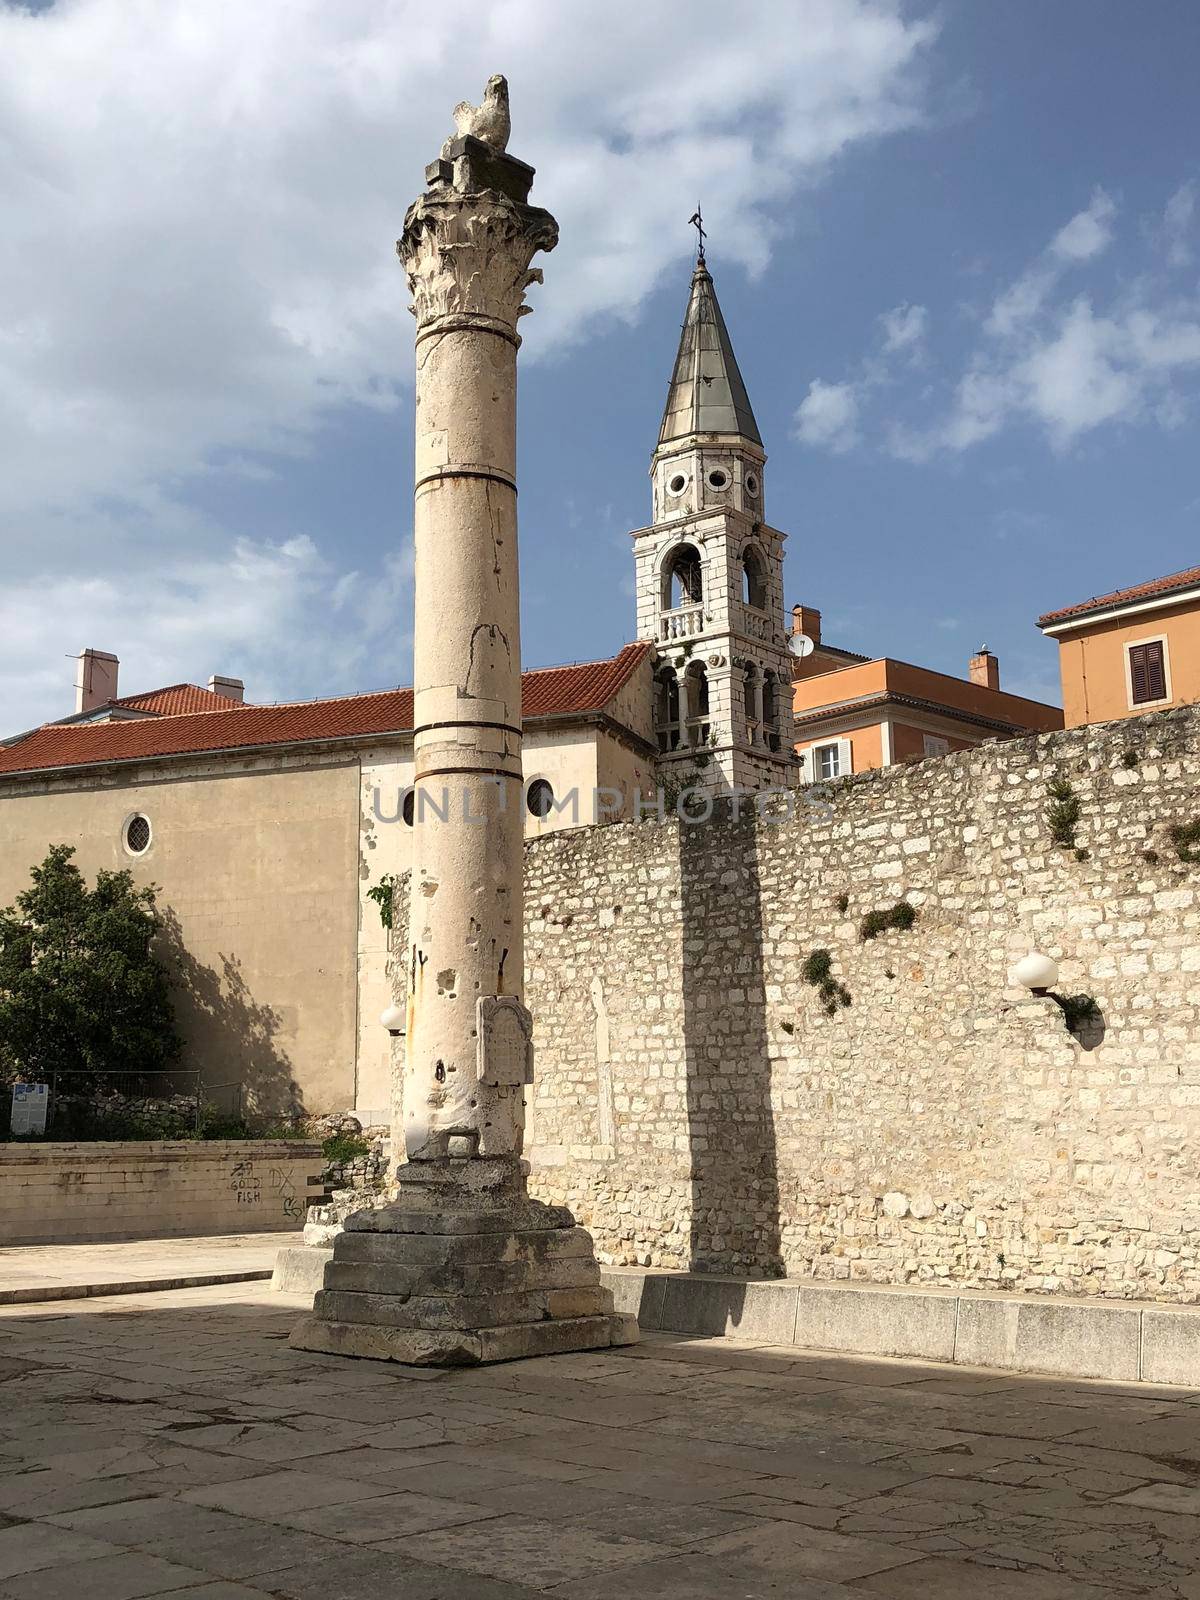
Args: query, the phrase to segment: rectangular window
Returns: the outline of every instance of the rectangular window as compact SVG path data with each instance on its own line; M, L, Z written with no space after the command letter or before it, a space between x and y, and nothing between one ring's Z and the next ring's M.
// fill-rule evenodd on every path
M1154 640L1128 647L1129 673L1131 704L1137 705L1161 701L1167 698L1166 670L1164 644L1162 640Z
M923 738L923 750L925 756L939 756L949 753L948 739L942 737L925 734Z
M841 773L840 747L836 743L816 747L814 752L816 760L817 772L818 777L822 779L830 779L838 777Z

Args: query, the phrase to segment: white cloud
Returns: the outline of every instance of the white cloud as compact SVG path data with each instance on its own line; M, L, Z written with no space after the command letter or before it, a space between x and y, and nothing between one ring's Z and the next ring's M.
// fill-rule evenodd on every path
M923 344L929 320L926 306L903 303L878 316L882 349L865 357L855 376L835 384L815 378L794 416L793 436L802 444L843 454L860 442L859 419L872 394L892 383L892 358L904 356L911 363L924 359Z
M1164 209L1161 231L1168 266L1175 268L1186 266L1193 259L1190 238L1195 218L1197 197L1197 185L1193 180L1183 184L1173 193Z
M1087 208L1074 216L1060 229L1050 244L1049 253L1060 261L1071 263L1088 261L1106 249L1112 240L1116 206L1103 189L1097 187Z
M113 574L39 574L7 589L0 610L6 633L0 657L0 702L7 710L3 736L20 730L20 709L33 703L49 717L72 711L73 664L67 657L87 644L114 644L121 661L119 691L125 694L174 681L204 682L215 672L244 678L252 702L297 698L296 683L354 681L363 689L394 685L397 657L408 636L406 602L411 603L411 543L386 557L377 575L337 572L307 535L274 543L237 537L214 553L173 554L139 575L134 585ZM203 552L210 530L197 518L188 528L197 551Z
M1047 300L1069 267L1088 261L1102 253L1112 241L1116 205L1103 189L1097 187L1087 208L1073 216L1056 234L1041 257L996 297L985 323L986 332L998 338L1010 337L1032 322L1043 309Z
M808 392L795 414L794 436L801 442L812 447L827 449L835 453L845 453L858 442L857 424L859 409L858 393L852 383L828 384L817 378L810 385Z
M924 305L902 304L880 315L879 319L884 335L884 354L890 354L912 350L923 342L928 326L928 311Z
M1200 302L1176 299L1153 273L1134 279L1099 310L1096 293L1069 292L1068 275L1098 258L1112 244L1116 208L1109 195L1097 187L1087 208L1069 219L1031 266L998 293L981 324L984 341L969 357L944 417L924 428L896 422L885 431L890 453L916 463L971 448L1015 421L1031 422L1043 430L1052 447L1062 450L1106 424L1152 421L1162 427L1176 427L1186 418L1188 401L1181 384L1200 363ZM1176 238L1181 238L1191 215L1184 185L1168 208Z
M412 360L406 289L392 249L405 210L450 124L450 108L501 67L512 82L515 154L539 166L536 198L559 216L563 236L523 330L530 358L582 337L599 317L632 317L665 268L688 252L687 210L699 192L720 257L755 270L767 259L778 205L852 147L920 120L925 59L936 31L897 0L809 0L788 27L770 3L732 9L716 0L622 9L618 26L605 0L444 1L433 14L422 0L290 0L287 5L211 0L63 0L39 13L0 4L1 236L0 425L7 447L0 487L0 555L15 582L4 601L12 639L14 596L69 565L80 583L120 565L181 556L181 496L197 471L262 470L261 453L305 452L332 407L400 407ZM132 599L111 609L107 642L117 648L143 608ZM80 550L80 526L106 524L105 549ZM231 550L230 530L212 529L214 558ZM12 646L0 636L0 671L12 672ZM146 512L162 512L152 538Z
M1069 307L1051 334L1036 342L1014 371L1019 402L1046 425L1054 442L1060 446L1102 423L1118 418L1133 419L1140 402L1140 378L1134 367L1121 364L1122 329L1112 320L1096 316L1088 299L1080 298Z

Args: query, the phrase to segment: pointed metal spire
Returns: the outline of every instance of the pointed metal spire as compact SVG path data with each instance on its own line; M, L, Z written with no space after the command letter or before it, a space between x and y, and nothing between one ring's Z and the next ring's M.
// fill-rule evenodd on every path
M762 442L716 296L713 280L704 261L703 232L677 355L659 436L659 445L697 433L740 436L761 447ZM702 227L698 210L692 224Z

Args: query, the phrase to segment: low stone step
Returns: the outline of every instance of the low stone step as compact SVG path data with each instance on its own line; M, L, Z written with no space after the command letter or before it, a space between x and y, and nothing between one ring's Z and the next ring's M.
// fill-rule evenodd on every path
M593 1259L580 1257L542 1263L530 1260L465 1264L429 1264L392 1261L342 1260L339 1255L326 1266L323 1286L327 1289L378 1294L410 1294L479 1295L543 1289L593 1288L600 1284L600 1272Z
M580 1318L612 1311L612 1296L597 1283L592 1287L475 1295L365 1293L323 1288L314 1298L314 1314L336 1322L388 1325L400 1328L451 1329L481 1329L561 1318Z
M361 1323L343 1323L312 1316L303 1318L288 1341L293 1348L319 1353L398 1362L418 1366L463 1366L572 1352L635 1343L638 1337L636 1320L618 1313L492 1328L478 1331L411 1329Z

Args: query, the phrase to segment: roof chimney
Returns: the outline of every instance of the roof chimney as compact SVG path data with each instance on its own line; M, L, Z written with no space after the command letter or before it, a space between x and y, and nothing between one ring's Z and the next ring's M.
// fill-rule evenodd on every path
M244 684L242 680L222 675L213 675L209 678L207 687L213 693L234 702L240 703L244 701Z
M818 609L797 604L792 609L792 634L802 634L811 639L815 645L819 645L821 638L821 613Z
M75 714L89 712L117 698L119 661L115 655L95 649L83 649L76 659L77 664L75 680Z
M981 646L979 650L969 661L969 679L972 683L995 690L999 690L999 669L998 658L990 652L986 646Z

